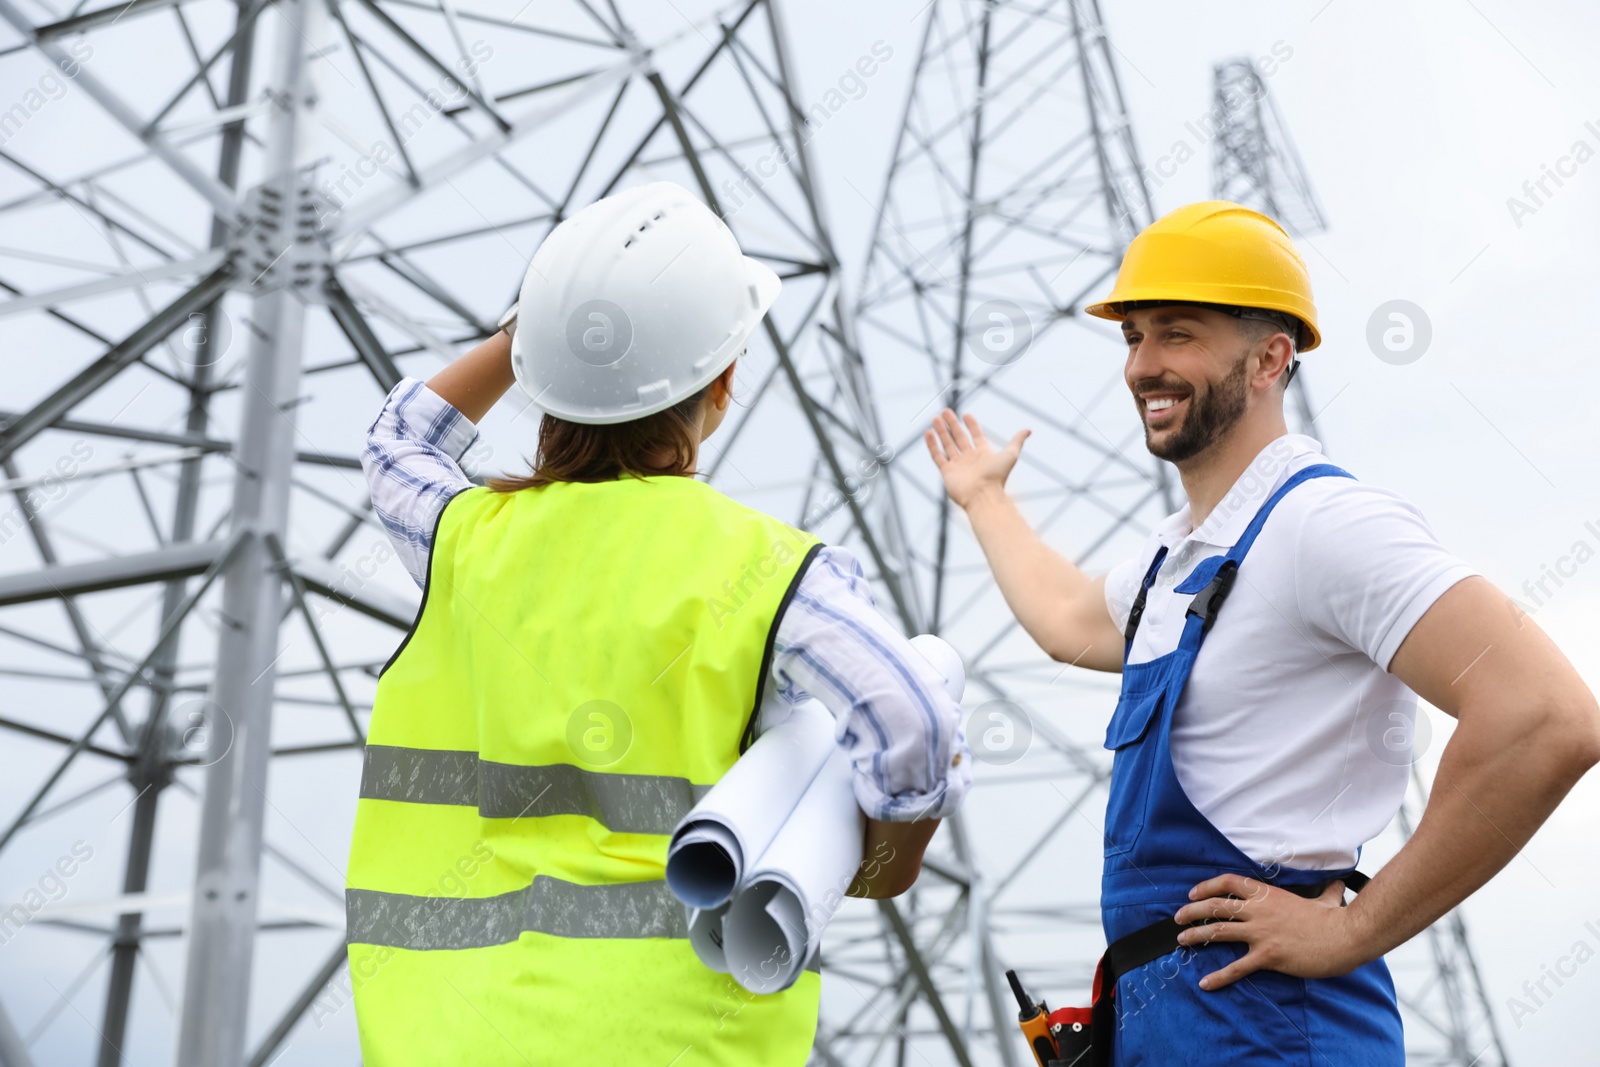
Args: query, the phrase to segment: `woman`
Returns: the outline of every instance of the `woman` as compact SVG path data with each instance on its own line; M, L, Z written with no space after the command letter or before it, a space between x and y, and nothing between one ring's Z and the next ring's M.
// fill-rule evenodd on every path
M370 431L363 460L376 510L425 597L415 626L382 674L375 699L348 876L347 928L364 1058L369 1065L458 1063L803 1064L814 1036L820 980L812 971L783 993L757 997L699 963L687 943L684 912L662 882L668 834L694 801L737 760L767 687L793 703L814 695L837 716L868 828L856 895L896 896L915 880L927 840L965 794L970 764L955 705L928 663L877 614L862 569L845 551L731 500L693 477L700 443L719 426L730 404L735 362L781 288L771 270L743 256L725 225L683 188L658 182L599 201L556 227L538 251L505 328L428 381L398 384ZM479 421L515 381L544 412L532 473L474 488L458 466Z

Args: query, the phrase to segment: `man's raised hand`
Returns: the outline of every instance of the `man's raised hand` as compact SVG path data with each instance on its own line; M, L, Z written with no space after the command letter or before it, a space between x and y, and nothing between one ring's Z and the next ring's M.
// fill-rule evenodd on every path
M923 434L929 452L941 474L947 492L953 501L964 509L987 493L1003 491L1006 480L1019 458L1023 443L1032 430L1020 430L1003 449L997 451L986 438L975 417L969 413L959 420L952 409L945 408L934 418L932 427Z

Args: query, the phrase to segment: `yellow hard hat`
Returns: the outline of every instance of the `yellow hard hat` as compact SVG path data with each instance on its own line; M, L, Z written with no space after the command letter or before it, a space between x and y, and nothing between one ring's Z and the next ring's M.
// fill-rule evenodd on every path
M1084 308L1089 315L1121 322L1127 304L1147 301L1262 309L1285 313L1299 319L1310 339L1297 347L1303 352L1316 348L1321 341L1307 267L1284 229L1270 217L1231 201L1205 201L1178 208L1151 224L1134 239L1126 251L1112 292L1105 300Z

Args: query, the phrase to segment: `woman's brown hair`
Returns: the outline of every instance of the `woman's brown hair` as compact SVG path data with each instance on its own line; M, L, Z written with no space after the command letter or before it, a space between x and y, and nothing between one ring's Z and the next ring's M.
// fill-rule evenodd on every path
M643 476L663 475L693 476L699 443L698 411L710 385L661 412L630 421L601 425L574 423L545 413L542 418L536 455L528 476L491 478L487 484L493 490L501 493L541 487L560 482L605 482L626 475Z

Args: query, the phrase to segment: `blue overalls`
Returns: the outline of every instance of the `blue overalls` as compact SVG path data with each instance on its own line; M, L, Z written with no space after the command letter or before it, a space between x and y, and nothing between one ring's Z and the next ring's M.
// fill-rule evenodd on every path
M1279 500L1309 478L1351 475L1332 465L1319 463L1296 473L1263 504L1232 550L1203 560L1174 591L1195 594L1177 649L1156 659L1132 665L1126 662L1143 604L1167 550L1161 547L1145 577L1128 627L1120 698L1107 730L1106 747L1115 751L1106 824L1101 916L1108 944L1146 926L1172 918L1195 884L1228 871L1285 887L1315 885L1350 872L1265 867L1250 859L1194 807L1176 777L1169 748L1172 718L1203 641L1238 568ZM1218 991L1200 991L1198 980L1245 954L1242 943L1220 943L1175 951L1129 971L1116 982L1116 1018L1112 1062L1120 1067L1193 1065L1292 1064L1298 1067L1398 1067L1404 1063L1401 1026L1392 980L1381 958L1337 978L1308 980L1262 970Z

